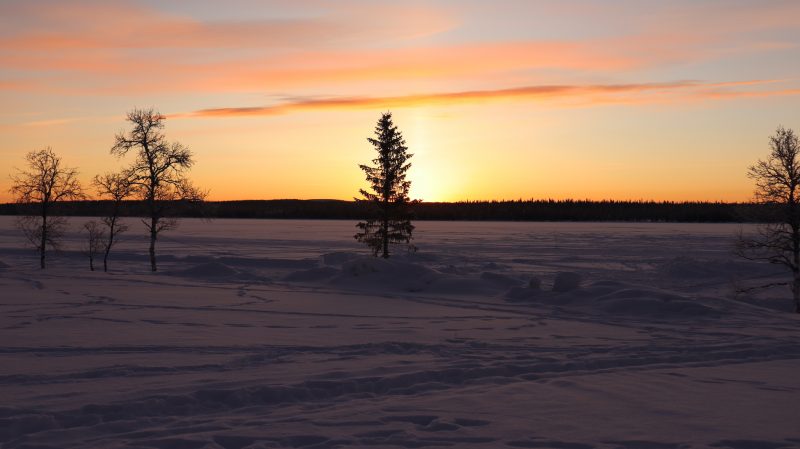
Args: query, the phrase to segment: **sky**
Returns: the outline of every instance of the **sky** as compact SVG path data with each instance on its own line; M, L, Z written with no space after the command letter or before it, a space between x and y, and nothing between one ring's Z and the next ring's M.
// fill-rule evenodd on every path
M0 201L10 201L11 175L24 166L25 153L49 146L88 183L95 174L121 169L128 161L109 154L116 133L126 130L125 113L135 108L154 108L167 116L165 135L191 148L197 161L189 176L215 200L294 198L352 199L367 184L358 166L375 157L368 140L381 113L390 110L413 155L411 197L428 201L543 198L744 201L752 198L753 185L746 168L768 154L768 138L779 125L800 130L800 1L627 1L443 0L439 1L261 0L90 1L0 0Z

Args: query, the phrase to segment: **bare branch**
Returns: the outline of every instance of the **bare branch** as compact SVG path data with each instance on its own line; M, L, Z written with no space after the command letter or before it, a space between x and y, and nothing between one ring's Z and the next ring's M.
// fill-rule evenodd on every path
M758 229L756 235L746 236L740 233L736 248L736 254L746 259L782 265L788 268L793 274L792 289L796 311L800 314L800 205L798 196L800 187L800 143L793 131L779 126L773 136L769 138L770 154L766 160L761 160L749 168L748 176L755 181L755 199L763 204L771 206L774 223L761 225Z
M39 215L35 217L25 217L17 221L18 227L37 250L40 255L40 265L43 270L46 264L45 259L47 246L56 248L65 223L63 217L49 217L52 204L60 201L84 199L85 195L77 178L77 170L63 166L61 160L49 146L43 150L31 151L26 155L27 169L23 170L17 169L17 173L11 177L13 182L9 191L18 203L39 205Z
M119 133L111 150L111 154L122 157L133 151L134 155L130 166L123 173L128 189L123 197L134 195L142 199L146 204L149 214L148 220L143 220L150 234L150 258L152 271L156 271L155 244L159 233L177 227L177 220L171 217L173 204L177 201L203 201L205 194L191 185L185 174L194 164L193 155L188 148L177 142L168 142L163 133L165 117L153 109L135 109L127 114L127 119L133 128L127 133ZM111 189L106 188L105 192L109 195Z

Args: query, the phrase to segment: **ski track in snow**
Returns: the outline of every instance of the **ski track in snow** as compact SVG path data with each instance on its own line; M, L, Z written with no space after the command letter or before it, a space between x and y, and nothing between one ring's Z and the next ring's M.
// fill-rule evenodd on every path
M738 260L731 253L738 225L555 223L419 223L415 240L421 251L384 260L370 258L352 239L354 223L330 221L187 220L160 242L160 273L146 273L146 241L131 230L112 254L111 273L89 272L80 251L80 234L67 234L66 251L51 257L49 269L41 273L7 216L0 219L0 448L249 448L440 447L684 449L709 447L743 449L800 447L800 337L800 321L790 310L788 291L779 287L737 296L734 288L785 280L785 273L774 267ZM541 290L529 286L532 277L541 281Z

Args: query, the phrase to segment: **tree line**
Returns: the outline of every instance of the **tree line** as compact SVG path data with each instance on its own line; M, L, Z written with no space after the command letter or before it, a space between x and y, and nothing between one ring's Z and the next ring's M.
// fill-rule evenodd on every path
M615 221L640 222L731 223L768 222L775 219L769 208L757 203L642 201L588 200L551 200L474 201L442 202L420 202L413 205L411 216L412 220L465 221ZM311 200L281 199L267 200L206 201L200 204L177 202L171 206L173 216L187 218L313 219L361 220L369 213L370 208L356 201L315 199ZM99 216L111 207L111 200L84 200L80 201L66 201L53 205L53 214L68 216ZM145 207L138 201L125 200L119 206L119 217L139 217L146 213ZM0 215L25 215L31 210L28 204L0 204Z

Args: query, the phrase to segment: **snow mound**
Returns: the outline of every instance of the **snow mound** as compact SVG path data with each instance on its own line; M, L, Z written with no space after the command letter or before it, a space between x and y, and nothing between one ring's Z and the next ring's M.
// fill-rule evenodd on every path
M680 256L663 263L661 267L662 272L671 277L678 278L691 279L715 277L720 275L720 268L716 266L713 262L700 260L685 256Z
M442 273L450 274L455 275L467 275L472 274L476 272L476 268L469 267L462 265L456 265L450 264L443 266L437 267L437 270Z
M384 274L389 273L398 277L416 277L435 274L435 271L424 266L393 259L386 259L374 257L362 257L344 264L341 271L354 277L365 276L376 274Z
M395 259L386 259L364 256L347 262L342 265L341 274L333 278L332 282L338 284L346 284L352 286L378 286L382 288L399 289L409 291L420 291L443 275L422 265Z
M522 284L520 280L504 274L493 272L488 272L488 271L481 274L481 279L487 281L497 284L505 286L518 286Z
M595 307L609 314L642 317L670 319L681 318L686 319L714 314L718 312L715 308L694 299L689 298L670 292L653 289L624 286L608 293L593 297L591 301ZM608 288L609 286L599 286Z
M441 260L441 257L437 254L415 250L415 251L404 254L403 257L412 262L437 262Z
M567 292L543 291L528 287L513 287L502 296L508 302L528 302L544 305L563 307L593 314L655 320L689 319L721 314L721 310L699 299L689 298L673 292L637 286L616 281L597 281L584 288L571 290Z
M567 292L575 290L579 288L582 279L580 274L573 272L559 272L556 276L554 281L553 290L555 292Z
M363 256L356 253L350 252L333 252L321 255L322 260L325 265L340 265L358 258Z
M318 281L330 278L339 273L341 271L335 268L325 266L327 267L320 267L297 271L291 273L284 278L285 281L296 282Z
M220 262L214 261L197 265L187 269L175 272L176 275L197 279L219 279L237 277L240 273L236 270Z
M274 270L296 270L312 268L319 265L318 259L314 258L297 259L285 258L271 258L249 257L226 256L192 255L178 257L170 255L165 255L160 258L164 261L168 260L178 265L189 266L187 265L202 266L208 264L219 264L233 270L269 269Z
M500 264L496 262L486 262L481 265L481 269L486 270L504 270L510 268L506 265Z
M514 286L503 295L505 299L510 302L517 302L536 300L542 293L541 286L542 282L539 277L533 276L529 280L526 286Z
M611 313L632 316L646 316L656 318L690 318L712 314L716 311L711 307L694 300L682 297L674 294L649 290L633 289L626 289L609 294L596 299L599 306L605 311Z
M425 288L426 292L455 296L465 295L478 296L494 296L503 290L507 285L490 281L484 279L464 276L442 275L441 277L434 280Z
M273 258L255 258L233 257L221 257L216 260L226 265L244 268L259 269L304 269L316 267L318 264L318 259L295 259Z
M536 288L528 287L512 287L509 291L505 293L504 297L507 301L512 302L518 302L534 300L542 293L540 289Z

